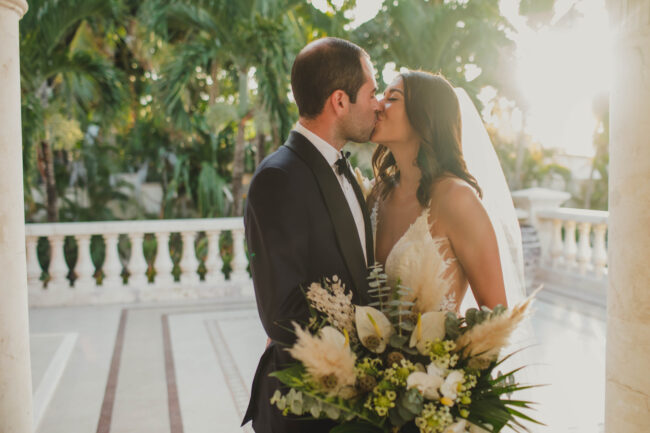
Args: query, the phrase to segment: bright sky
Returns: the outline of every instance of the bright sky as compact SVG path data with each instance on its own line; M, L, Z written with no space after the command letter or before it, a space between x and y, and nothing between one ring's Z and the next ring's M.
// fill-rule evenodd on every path
M547 147L557 147L569 154L590 156L594 153L592 139L596 123L592 111L592 101L597 94L609 90L611 62L611 36L604 0L557 0L555 8L556 18L561 16L574 4L583 15L570 28L556 29L545 28L534 30L527 26L524 18L518 15L518 0L500 0L501 13L513 24L518 33L512 36L517 45L517 74L519 86L530 106L526 118L525 130ZM383 0L357 0L353 27L374 17ZM311 0L316 7L327 10L326 0ZM521 128L521 113L515 113L514 126ZM383 78L390 80L392 74L387 70ZM335 6L341 1L333 0Z

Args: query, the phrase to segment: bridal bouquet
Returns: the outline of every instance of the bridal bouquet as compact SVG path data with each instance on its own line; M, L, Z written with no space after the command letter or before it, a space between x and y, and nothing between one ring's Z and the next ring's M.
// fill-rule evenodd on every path
M529 408L530 402L511 399L510 394L529 387L515 383L514 375L517 370L505 374L495 373L505 358L498 357L510 335L524 317L532 299L510 309L499 306L493 309L468 309L464 318L453 312L423 311L421 299L412 290L398 283L390 285L380 265L375 265L370 274L371 297L375 300L368 306L353 305L340 280L335 276L321 283L313 283L305 292L312 314L309 324L303 328L294 322L297 341L288 351L298 362L290 367L271 374L287 386L289 392L276 391L270 402L285 414L337 420L340 424L330 433L363 432L418 432L422 433L499 432L505 425L517 430L526 430L520 420L536 422L519 410Z

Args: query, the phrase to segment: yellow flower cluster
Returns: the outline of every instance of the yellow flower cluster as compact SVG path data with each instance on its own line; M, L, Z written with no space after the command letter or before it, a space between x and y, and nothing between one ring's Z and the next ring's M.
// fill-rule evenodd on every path
M450 340L443 340L437 339L434 341L428 343L427 351L430 359L438 368L445 369L455 368L460 356L456 353L451 353L456 347L455 343Z
M381 368L383 364L382 359L376 358L365 357L355 365L355 371L357 377L361 377L365 375L370 375L374 377L381 376L382 372Z
M381 417L387 416L388 412L391 408L395 407L395 401L397 397L397 393L391 389L383 391L375 390L366 403L365 407L376 412Z
M384 379L392 384L392 385L400 387L406 387L407 383L408 376L413 372L417 370L416 366L410 361L402 358L399 365L395 364L384 371Z
M477 378L475 375L466 373L463 382L459 384L457 397L456 402L458 406L460 416L466 419L469 415L469 411L468 407L472 402L471 396L472 394L471 390L476 386L477 382Z
M415 418L415 423L421 433L440 433L444 431L444 429L453 423L454 419L448 406L437 406L431 402L424 405L421 415Z

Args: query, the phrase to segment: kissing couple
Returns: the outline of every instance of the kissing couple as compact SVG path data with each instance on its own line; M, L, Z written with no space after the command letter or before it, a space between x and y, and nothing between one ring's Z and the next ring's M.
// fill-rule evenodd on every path
M295 362L286 350L296 341L291 322L306 324L311 316L303 289L311 283L336 275L352 294L352 303L363 306L369 304L368 268L376 263L383 265L389 280L409 286L419 275L403 269L413 269L414 257L421 262L415 265L437 270L438 284L444 284L446 295L437 310L457 312L467 301L490 308L517 303L524 295L521 237L507 185L488 136L473 103L462 89L455 89L442 75L412 70L399 74L378 99L375 73L369 56L362 48L346 40L328 37L311 42L298 53L291 70L291 85L300 118L284 144L260 164L251 181L244 219L251 269L259 315L269 340L256 371L244 424L251 420L256 433L325 433L337 425L331 420L308 420L284 414L269 403L281 382L268 374ZM374 183L362 181L351 168L343 148L347 142L377 143L372 159Z

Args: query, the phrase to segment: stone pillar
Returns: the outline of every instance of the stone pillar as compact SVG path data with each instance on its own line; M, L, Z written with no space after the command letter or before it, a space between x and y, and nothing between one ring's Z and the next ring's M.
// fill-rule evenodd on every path
M650 265L650 134L650 3L646 0L608 0L608 7L616 38L613 81L611 92L610 113L609 256L609 274L607 336L605 429L607 433L647 433L650 424Z
M0 0L0 156L0 251L0 267L2 275L0 286L0 431L6 433L32 433L32 395L28 321L28 301L24 215L20 89L19 36L18 22L27 10L28 4L23 0Z

